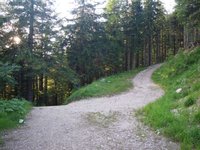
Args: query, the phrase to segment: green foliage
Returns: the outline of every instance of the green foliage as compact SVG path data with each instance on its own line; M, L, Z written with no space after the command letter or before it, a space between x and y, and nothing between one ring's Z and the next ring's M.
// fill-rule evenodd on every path
M13 74L14 72L19 70L19 66L12 64L14 65L12 65L8 63L4 63L0 62L0 92L6 85L10 85L12 86L16 84L16 82L13 76Z
M68 48L69 53L68 54L68 59L69 65L79 76L81 85L87 84L92 82L93 80L98 78L104 74L105 70L105 66L107 65L106 60L108 59L107 56L107 50L108 48L103 43L107 43L106 38L105 30L103 25L100 21L96 21L102 17L95 12L96 3L95 5L88 1L78 1L78 6L75 10L74 8L73 14L77 17L73 20L75 24L72 24L68 25L66 31L70 30L69 35L67 40L70 41L70 45ZM69 45L67 42L67 46ZM115 53L112 54L115 55Z
M18 99L6 100L0 99L0 131L6 129L16 127L19 123L19 119L24 119L25 115L28 113L31 108L31 104L25 100L23 99Z
M137 52L142 50L143 43L144 29L145 26L144 21L144 10L142 5L142 1L140 0L135 0L137 1L133 1L131 7L132 7L131 10L132 16L131 14L130 23L130 27L131 25L134 31L134 34L133 39L134 43L133 46L135 51L137 51Z
M123 17L125 17L125 13L127 10L125 9L126 5L124 0L109 0L105 9L105 19L108 21L104 24L105 28L105 31L106 35L105 40L103 46L105 43L105 50L104 56L106 56L104 60L105 67L103 68L108 68L110 69L106 72L105 70L105 73L110 72L110 74L122 71L123 69L124 71L124 63L122 57L124 57L124 46L123 48L124 42L123 44L124 36L123 31L120 29L124 28L123 23L125 24L125 20L127 24L128 20L125 19L128 19Z
M200 93L200 60L200 48L197 48L190 52L182 52L177 55L173 58L171 58L158 70L153 74L153 80L163 86L166 92L164 96L155 102L150 104L143 109L142 112L144 116L144 121L160 131L164 134L171 137L175 140L181 143L181 149L194 149L192 148L200 149L200 130L199 125L200 115L199 111L200 107L199 103ZM175 91L180 88L183 90L179 93Z
M195 114L194 118L194 122L195 121L198 123L200 123L200 111L199 111Z
M179 19L183 13L190 14L185 17L189 17L193 24L197 25L199 21L199 2L186 0L177 0L178 4L176 15L173 15L171 19L166 20L167 16L165 13L162 3L158 0L109 0L105 9L105 13L101 15L96 9L99 9L97 3L86 0L77 0L76 8L72 11L73 19L60 19L56 14L53 7L54 1L52 0L41 1L33 0L7 0L6 6L0 4L0 8L3 16L0 16L0 56L4 62L9 62L20 66L19 71L8 75L5 80L0 78L4 83L0 85L0 90L8 84L14 85L14 78L18 84L13 87L10 86L0 94L7 97L16 96L23 97L32 101L34 96L36 104L47 105L60 104L75 86L82 86L100 78L106 76L126 70L130 70L136 67L150 65L154 63L162 62L168 55L172 48L175 55L178 48L187 44L187 41L183 41L184 33L182 23ZM188 39L188 43L193 39L197 39L193 44L198 44L198 30L195 30L195 35ZM16 44L15 37L20 38L20 43ZM13 27L7 30L7 24ZM186 70L187 66L184 67L180 72ZM184 91L185 96L190 89ZM9 17L5 16L9 13Z
M59 59L58 58L57 63L54 64L53 68L57 68L58 69L54 69L50 72L50 76L54 81L56 85L57 86L51 86L49 89L49 94L53 93L57 94L58 102L58 104L62 104L64 102L65 98L69 96L70 92L71 89L68 86L70 82L73 86L75 86L79 84L79 79L74 71L69 66L66 60ZM63 55L62 57L59 58L63 58Z
M177 5L176 7L176 11L178 15L180 20L184 23L186 23L184 24L190 23L194 25L198 25L196 26L199 27L200 13L200 9L199 11L200 5L200 1L196 0L176 0Z
M69 89L69 84L73 84L75 79L75 75L74 71L70 69L68 63L68 59L66 59L66 51L61 46L64 38L67 38L60 29L63 25L61 20L59 19L54 11L53 4L52 0L41 1L29 0L22 1L16 0L8 0L6 3L9 9L5 10L3 14L10 14L7 22L13 27L8 30L5 28L7 28L6 24L3 24L0 29L1 36L0 37L0 54L2 61L9 62L16 64L20 67L19 71L9 75L8 77L16 80L17 84L13 87L6 88L1 94L5 97L8 98L15 96L24 98L32 101L34 96L35 103L39 105L52 105L56 101L63 101L65 94ZM20 38L20 43L16 44L14 40L14 36ZM13 80L9 80L9 81L13 83ZM7 73L4 70L3 73ZM4 86L2 83L0 86Z
M93 83L81 88L76 91L74 91L68 99L67 99L65 103L69 103L73 101L82 99L86 98L95 97L107 96L123 92L129 89L133 86L131 81L130 79L138 73L142 69L139 69L135 70L110 76L105 78L102 78L94 82Z

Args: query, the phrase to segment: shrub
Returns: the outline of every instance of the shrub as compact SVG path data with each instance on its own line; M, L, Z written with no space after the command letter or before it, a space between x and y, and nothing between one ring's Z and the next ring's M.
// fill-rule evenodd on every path
M19 119L23 119L30 109L31 108L31 104L27 101L23 99L18 99L6 100L0 99L0 130L4 130L5 129L14 127L19 123Z

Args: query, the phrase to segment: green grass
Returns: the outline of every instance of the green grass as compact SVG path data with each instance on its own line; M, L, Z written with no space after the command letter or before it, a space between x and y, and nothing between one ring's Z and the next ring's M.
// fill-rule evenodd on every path
M140 71L142 70L141 68L135 70L110 76L105 78L100 79L86 86L81 88L74 92L73 92L71 96L67 98L65 104L70 103L70 102L82 99L87 98L95 97L108 96L126 91L132 87L133 86L131 81L129 80L132 78Z
M25 100L14 99L10 100L4 100L0 99L0 131L11 128L17 127L19 124L19 119L24 119L24 118L28 112L29 112L31 108L31 104Z
M162 86L166 92L164 96L155 102L150 104L143 109L138 112L138 114L142 114L141 118L145 123L149 124L154 128L164 134L170 137L181 144L181 149L186 150L196 149L200 150L200 48L197 48L189 52L182 52L174 57L169 59L163 66L154 73L152 77L154 81ZM180 93L175 92L177 89L181 89Z

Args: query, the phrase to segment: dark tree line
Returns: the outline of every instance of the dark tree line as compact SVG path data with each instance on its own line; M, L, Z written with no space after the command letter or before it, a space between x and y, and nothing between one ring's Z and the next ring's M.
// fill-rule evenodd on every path
M1 97L8 98L13 97L22 97L33 102L37 105L44 105L57 104L61 103L65 96L69 95L69 83L74 83L78 81L75 73L68 65L66 54L64 54L61 44L64 36L60 30L62 20L59 20L52 6L53 2L49 0L47 1L23 0L8 0L6 4L8 8L4 13L6 18L0 29L2 42L0 49L1 60L2 64L10 63L10 73L6 76L11 76L15 83L11 84L4 84L1 91ZM14 63L17 67L17 70L12 69Z
M199 45L200 41L200 2L197 1L177 0L177 5L174 13L168 15L165 10L162 3L158 0L132 0L131 2L127 0L109 0L102 14L95 13L98 3L91 2L86 0L77 0L77 7L72 11L73 19L59 19L53 8L54 2L50 0L45 1L43 0L38 1L34 0L7 0L6 4L0 8L3 13L0 17L0 82L0 98L22 97L33 102L37 105L55 105L60 104L70 95L71 91L102 77L143 66L148 66L153 64L162 62L171 55L175 55L180 48L188 48Z

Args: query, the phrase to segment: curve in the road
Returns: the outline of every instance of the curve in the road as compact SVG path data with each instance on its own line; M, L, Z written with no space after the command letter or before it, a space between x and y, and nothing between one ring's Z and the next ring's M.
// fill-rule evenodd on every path
M24 125L18 129L6 133L3 137L5 144L0 149L7 150L99 150L165 150L174 150L179 149L179 145L157 134L138 121L134 114L136 109L140 108L155 100L164 94L163 90L152 82L151 77L152 74L160 65L155 65L139 73L133 80L134 88L122 94L110 97L94 98L77 102L75 102L65 106L45 107L38 107L33 109L29 115Z

